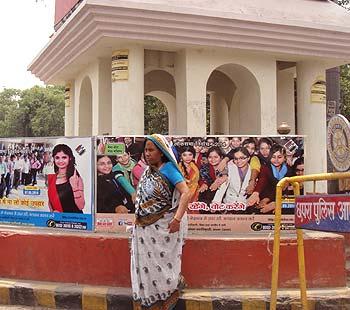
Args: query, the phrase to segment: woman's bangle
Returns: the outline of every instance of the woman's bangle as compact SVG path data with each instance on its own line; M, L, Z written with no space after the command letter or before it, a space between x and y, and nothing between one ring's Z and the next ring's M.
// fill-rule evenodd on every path
M178 219L174 216L173 219L177 221L179 224L181 222L181 218L180 220Z

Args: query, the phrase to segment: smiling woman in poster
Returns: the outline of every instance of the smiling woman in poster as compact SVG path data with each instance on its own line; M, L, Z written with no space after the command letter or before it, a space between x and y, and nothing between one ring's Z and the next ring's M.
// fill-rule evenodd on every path
M228 186L226 192L223 202L226 203L240 202L245 203L247 202L247 196L246 191L251 175L251 169L249 163L250 155L247 149L243 147L239 147L234 149L233 156L233 163L231 160L228 164Z
M123 188L120 183L121 178L125 178L122 172L117 172L113 173L112 170L113 165L112 160L109 156L105 155L98 155L97 158L97 213L134 213L134 206L131 197ZM126 178L124 181L127 182Z
M133 297L136 309L156 309L169 310L175 308L179 295L182 250L187 229L187 219L185 214L190 196L190 192L181 173L171 148L165 138L159 134L146 137L144 152L145 158L149 166L142 175L137 188L136 209L135 213L136 217L135 224L133 228L131 256L131 274ZM173 195L179 192L179 197Z
M52 212L60 212L81 213L85 205L84 194L83 181L79 173L75 167L75 158L70 147L64 144L58 144L53 148L54 172L56 173L48 175L48 190L49 206Z
M275 207L276 185L282 178L291 176L292 172L289 168L286 163L286 149L282 146L278 144L274 144L271 148L270 153L268 164L262 167L258 177L258 181L252 194L249 198L247 202L248 206L256 205L260 209L261 213L270 213L274 212ZM284 188L284 193L287 188Z

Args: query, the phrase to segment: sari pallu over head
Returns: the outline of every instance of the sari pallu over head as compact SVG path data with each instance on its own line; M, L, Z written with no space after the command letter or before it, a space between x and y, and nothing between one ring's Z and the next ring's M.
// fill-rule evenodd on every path
M136 212L135 210L136 219L135 224L141 226L146 226L154 223L167 212L174 212L178 206L180 195L176 188L173 187L165 177L158 169L148 166L142 175L138 187L138 191L136 201ZM182 174L170 145L163 135L154 134L146 137L146 140L153 142L156 146L167 159L168 161L172 163L177 170Z

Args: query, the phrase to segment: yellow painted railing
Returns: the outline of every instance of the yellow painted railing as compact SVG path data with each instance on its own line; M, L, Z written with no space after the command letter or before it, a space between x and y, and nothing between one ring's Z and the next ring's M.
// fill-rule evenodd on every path
M274 233L273 255L271 289L271 293L270 310L275 310L277 303L278 276L279 270L280 239L282 199L282 192L286 185L292 184L295 197L300 194L300 183L304 182L313 181L313 192L316 193L316 181L333 180L350 178L350 172L345 172L343 173L330 173L316 174L283 178L276 186L276 206L275 210ZM296 229L297 237L298 262L299 268L299 276L301 297L302 309L304 310L308 310L306 287L305 264L303 238L303 233L302 229Z

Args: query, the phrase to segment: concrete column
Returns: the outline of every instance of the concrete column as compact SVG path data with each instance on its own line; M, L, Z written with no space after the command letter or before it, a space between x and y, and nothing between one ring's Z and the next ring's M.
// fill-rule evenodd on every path
M144 47L137 45L130 46L126 46L120 49L129 49L129 76L128 80L120 80L112 83L112 135L138 134L140 135L144 134Z
M277 69L275 60L271 60L270 62L266 62L266 64L261 72L262 76L258 80L260 88L260 101L261 105L260 112L260 135L270 135L277 134L277 88L276 75Z
M66 90L68 86L69 88L69 105L68 107L66 103L65 105L65 136L73 136L74 134L74 116L75 96L75 81L70 81L66 83Z
M187 79L186 77L187 85L187 135L197 136L201 136L206 135L206 85L209 75L206 68L201 56L201 52L196 50L187 50L187 64L186 69Z
M327 171L327 163L326 154L327 150L326 143L326 103L311 103L311 88L318 78L321 77L325 80L325 68L323 63L309 61L311 62L297 62L297 134L306 135L305 144L305 174L319 173L323 173ZM317 182L317 192L327 192L326 182ZM306 191L310 191L310 187L308 187Z
M76 135L81 136L88 136L92 135L92 130L94 121L93 112L93 102L97 101L93 99L94 95L96 99L96 90L94 93L90 76L85 76L82 81L80 86L79 93L79 100L76 106L76 113L78 121L77 122L77 131Z
M210 107L210 135L214 135L215 134L216 122L216 108L215 110L216 103L216 98L217 96L215 92L211 92L209 93Z
M187 82L186 77L187 79L186 70L186 51L182 50L175 54L175 61L174 76L176 88L176 129L175 134L182 135L186 135L187 131Z
M229 122L228 120L229 116L228 107L223 97L218 95L214 92L212 92L210 96L210 134L216 135L221 134L229 134Z
M231 102L229 110L229 134L232 135L239 134L240 132L240 110L239 89L236 89Z
M177 134L185 134L195 136L201 136L206 134L206 93L207 71L202 62L200 52L195 50L188 50L177 53L175 60L175 72L176 92Z
M100 121L100 112L99 114L100 108L99 96L100 92L100 84L99 65L100 67L99 61L96 61L96 62L92 68L91 67L92 72L90 75L91 79L92 95L92 122L91 135L98 135L99 133Z
M290 134L295 134L295 113L294 90L294 84L295 68L291 68L289 69L281 70L277 72L277 126L281 124L281 122L287 122L289 126L290 124L291 130Z
M98 134L112 134L112 103L111 105L112 100L111 79L111 63L109 58L107 59L99 59L98 78L98 131L97 129Z

